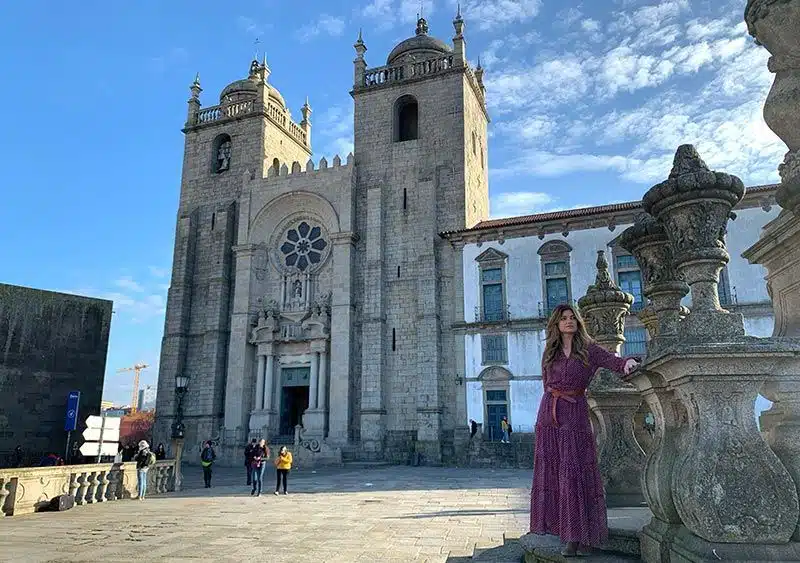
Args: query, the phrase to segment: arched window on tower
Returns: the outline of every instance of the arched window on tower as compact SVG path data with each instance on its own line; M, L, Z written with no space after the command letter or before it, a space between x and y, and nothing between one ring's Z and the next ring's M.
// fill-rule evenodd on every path
M418 105L417 101L413 96L405 95L398 99L395 104L394 113L394 142L401 142L418 139Z
M230 169L231 153L232 144L230 135L222 134L216 137L212 143L211 166L212 173L222 173Z

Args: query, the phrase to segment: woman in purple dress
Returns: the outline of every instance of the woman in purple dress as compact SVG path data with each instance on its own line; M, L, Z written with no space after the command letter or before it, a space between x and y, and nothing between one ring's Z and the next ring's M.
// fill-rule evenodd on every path
M530 532L557 535L566 545L562 552L563 556L575 556L580 546L600 546L608 536L605 499L602 480L597 463L595 440L590 424L588 405L585 395L587 387L599 367L628 375L637 365L636 360L620 358L594 343L586 331L583 321L577 311L568 305L559 305L548 320L546 331L546 342L542 360L542 370L545 393L542 399L536 424L533 484L531 495L531 515Z

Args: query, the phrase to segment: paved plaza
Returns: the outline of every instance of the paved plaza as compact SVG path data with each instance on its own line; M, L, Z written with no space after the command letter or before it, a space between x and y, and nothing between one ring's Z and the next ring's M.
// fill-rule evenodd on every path
M202 489L202 475L198 468L185 468L185 491L140 501L132 500L77 507L64 513L43 513L3 519L1 561L108 561L145 560L268 561L374 562L395 561L460 562L477 550L503 545L505 538L515 538L527 532L531 471L384 466L366 467L298 471L290 476L289 496L274 496L274 470L270 467L265 475L265 493L259 498L250 497L243 470L217 468L212 489Z

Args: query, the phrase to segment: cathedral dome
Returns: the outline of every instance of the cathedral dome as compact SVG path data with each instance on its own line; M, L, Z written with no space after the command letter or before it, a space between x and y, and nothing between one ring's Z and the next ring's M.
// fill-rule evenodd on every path
M258 88L259 81L262 80L259 71L266 70L268 76L268 70L265 66L259 65L258 61L253 61L249 77L235 81L226 86L220 94L220 104L227 100L233 102L252 99L256 97ZM267 82L266 87L269 98L276 102L282 109L286 109L286 104L283 97L277 89Z
M452 53L452 48L441 40L428 35L428 24L424 18L420 18L417 23L416 35L399 43L391 52L387 60L387 64L391 65L401 57L408 54L437 55L447 55Z

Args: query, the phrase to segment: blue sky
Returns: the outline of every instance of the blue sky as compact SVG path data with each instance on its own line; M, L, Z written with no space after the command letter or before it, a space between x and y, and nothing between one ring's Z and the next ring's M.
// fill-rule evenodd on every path
M219 91L229 82L245 76L258 38L272 70L270 81L281 91L296 118L307 94L313 109L315 159L352 149L352 44L363 27L369 67L383 65L392 46L413 33L419 0L365 0L354 2L308 0L302 4L265 0L228 4L202 1L68 2L32 0L4 5L0 19L1 100L4 113L2 203L0 211L2 282L111 298L115 303L104 397L119 402L130 401L131 376L114 372L142 360L152 366L143 373L142 384L155 384L172 252L188 88L196 72L200 72L203 105L213 105ZM498 217L635 199L667 175L675 148L683 142L695 143L710 166L736 174L751 185L777 181L776 169L786 149L763 123L760 110L772 79L766 68L767 53L748 38L742 19L745 1L631 0L584 1L564 0L464 0L468 59L484 63L491 122L489 153L492 216ZM423 0L431 34L451 42L455 1Z

